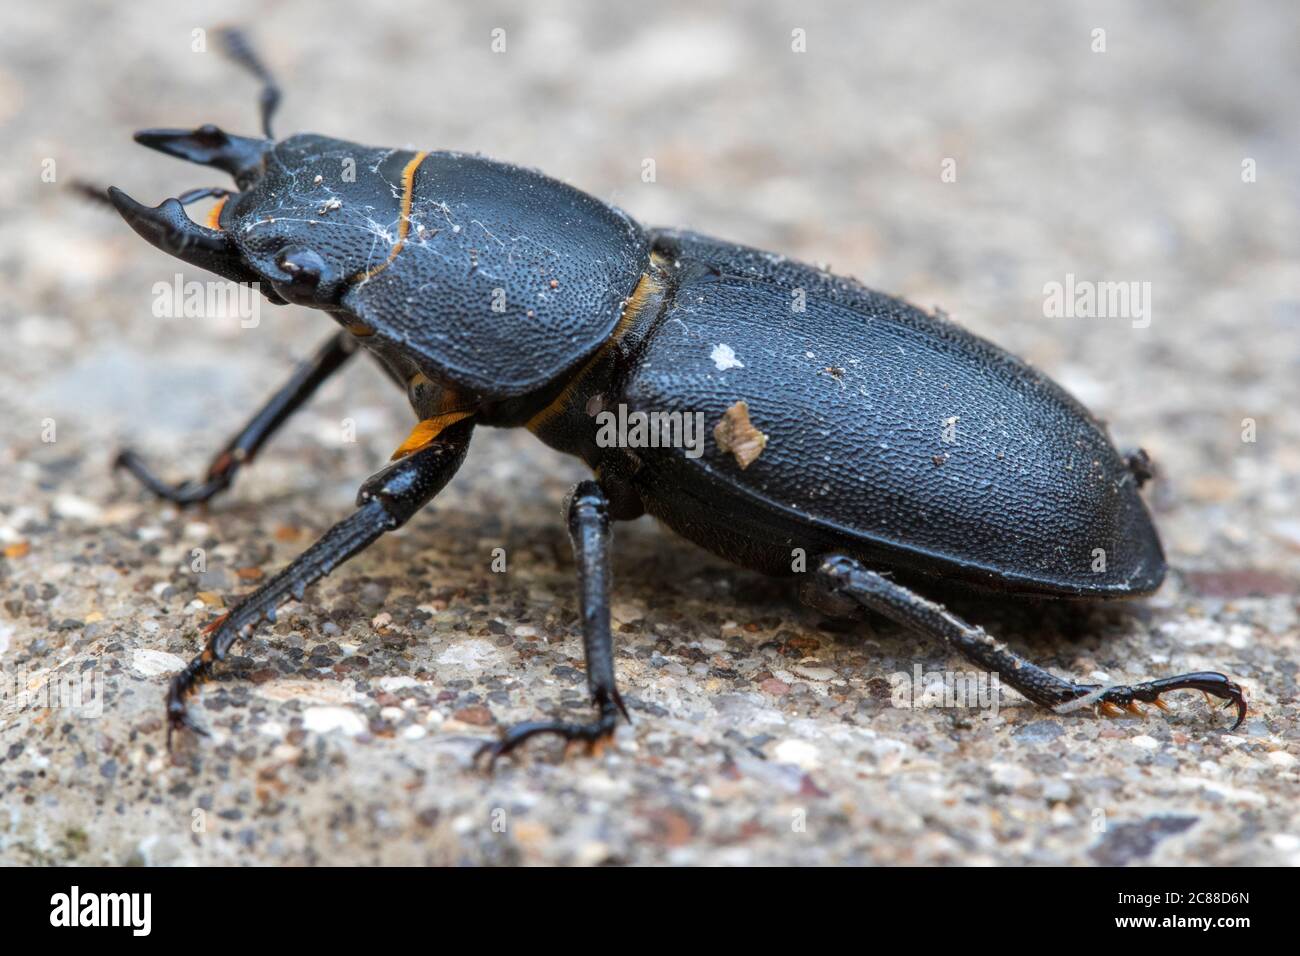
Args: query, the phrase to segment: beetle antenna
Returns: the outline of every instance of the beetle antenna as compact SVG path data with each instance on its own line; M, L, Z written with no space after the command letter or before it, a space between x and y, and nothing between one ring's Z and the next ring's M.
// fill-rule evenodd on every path
M271 120L281 100L281 91L272 74L255 52L245 34L237 28L223 28L219 35L225 54L232 60L260 80L263 84L259 100L262 124L264 135L269 139L274 139L271 129Z

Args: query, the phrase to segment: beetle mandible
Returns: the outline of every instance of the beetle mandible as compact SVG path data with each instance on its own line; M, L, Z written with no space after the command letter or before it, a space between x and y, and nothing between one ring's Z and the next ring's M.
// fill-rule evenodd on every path
M609 602L611 523L650 514L697 544L747 568L789 577L806 554L805 600L826 611L870 610L939 640L1038 704L1064 711L1087 705L1111 714L1179 689L1200 689L1247 713L1243 690L1220 672L1197 672L1130 685L1101 686L1062 679L1031 663L912 588L940 578L974 589L1029 596L1102 600L1146 595L1160 586L1167 567L1158 535L1138 489L1148 474L1145 456L1121 457L1098 421L1063 389L1013 356L944 319L848 280L782 257L687 232L645 229L620 210L537 172L472 155L373 148L310 133L275 141L270 128L280 89L239 32L223 33L227 53L261 80L262 139L230 135L213 126L141 131L134 138L149 148L230 173L238 190L197 189L150 208L111 188L108 199L141 237L184 261L239 283L256 283L270 301L324 309L341 327L220 452L201 481L168 486L128 450L115 460L154 493L181 506L206 501L220 491L317 387L363 345L406 393L419 421L390 464L361 484L356 510L209 628L206 648L170 683L167 730L200 729L185 706L190 693L259 621L425 506L453 478L476 426L526 427L546 444L584 459L596 476L575 486L567 501L593 719L583 722L544 720L517 725L483 748L493 760L539 733L595 744L611 737L625 708L615 681ZM702 414L715 428L698 456L677 447L599 441L598 412L622 407L620 414ZM193 222L182 207L204 196L220 199L207 226Z

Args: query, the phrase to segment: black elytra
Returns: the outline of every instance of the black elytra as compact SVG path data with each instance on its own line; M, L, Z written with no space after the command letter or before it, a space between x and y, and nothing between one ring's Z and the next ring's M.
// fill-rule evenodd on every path
M239 190L199 189L150 209L112 188L107 196L138 234L182 260L238 282L256 283L269 300L322 308L342 327L223 448L202 480L168 486L129 451L117 459L158 495L184 505L211 499L330 374L362 347L406 390L419 422L388 467L364 482L356 512L209 628L208 645L173 682L168 697L169 730L192 727L186 699L238 639L333 568L412 516L452 479L476 426L527 427L550 446L582 458L596 473L571 493L568 523L576 558L588 680L597 715L590 722L540 721L518 725L482 749L493 759L544 732L594 744L610 738L625 707L616 686L610 612L610 522L651 514L682 535L731 561L772 575L803 577L805 597L816 607L873 611L942 642L1036 703L1065 712L1088 705L1111 715L1179 689L1200 689L1247 713L1243 690L1221 673L1198 672L1131 685L1100 686L1056 678L913 589L942 581L1010 595L1102 600L1146 595L1160 586L1167 568L1158 535L1138 489L1150 472L1144 455L1122 458L1095 417L1054 382L991 343L898 299L784 257L685 232L645 229L619 210L538 172L468 154L373 148L314 134L272 140L269 122L280 92L241 34L226 32L227 52L262 79L264 139L233 136L211 126L137 133L142 144L231 173ZM694 441L602 441L603 413L661 415L671 426L704 422ZM189 220L183 206L204 195L221 199L207 227Z

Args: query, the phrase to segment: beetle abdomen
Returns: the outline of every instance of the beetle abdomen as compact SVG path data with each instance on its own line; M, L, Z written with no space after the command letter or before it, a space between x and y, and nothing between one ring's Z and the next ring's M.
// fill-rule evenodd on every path
M735 536L745 510L756 505L770 517L770 546L799 543L798 526L811 526L804 538L817 548L828 538L851 541L859 552L894 566L947 574L989 587L1050 594L1125 595L1152 591L1164 576L1159 540L1132 476L1095 419L1056 384L994 345L908 304L789 260L687 234L658 235L655 248L678 263L677 291L624 389L630 409L703 413L708 438L698 460L675 449L637 453L663 486L712 504L696 513L686 533L708 547L713 535ZM657 513L650 483L645 483L648 508ZM762 530L746 524L742 535L762 535Z

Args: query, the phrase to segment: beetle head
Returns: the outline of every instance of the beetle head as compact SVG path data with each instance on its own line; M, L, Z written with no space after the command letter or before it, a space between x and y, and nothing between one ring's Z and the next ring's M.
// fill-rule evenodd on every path
M306 134L278 142L230 135L210 125L193 130L148 130L135 134L136 141L167 154L223 170L234 176L239 192L198 188L150 209L115 188L108 191L109 199L136 232L155 246L187 262L239 282L256 283L273 303L289 302L325 309L336 308L347 287L346 278L366 268L370 248L355 243L357 230L365 227L367 212L360 206L336 213L327 203L334 192L320 183L336 177L342 161L366 163L367 148ZM215 196L223 200L205 226L188 218L183 207L194 200Z
M221 226L222 213L228 204L232 210L263 177L267 155L276 147L274 141L231 135L208 123L194 130L153 129L136 132L135 141L172 156L220 169L230 174L241 192L233 195L219 189L196 190L152 208L140 204L121 191L110 187L109 199L136 232L153 245L189 263L237 282L258 282L271 301L326 306L340 294L331 271L319 254L294 242L291 233L272 237L263 229L257 249L247 249ZM225 201L207 228L186 216L183 207L189 200L218 195Z
M232 135L209 123L192 130L152 129L136 132L135 141L172 156L223 170L233 177L240 194L232 196L222 189L198 189L149 208L112 187L107 197L135 231L152 244L182 260L237 282L260 283L267 298L276 303L290 301L326 307L341 294L342 282L335 277L321 255L294 242L291 236L261 236L258 249L244 247L222 224L236 204L265 177L267 158L276 145L271 130L271 120L280 99L280 91L271 75L241 32L229 28L219 33L225 54L262 81L260 106L264 139ZM225 198L208 227L198 225L184 213L185 203L212 195Z

